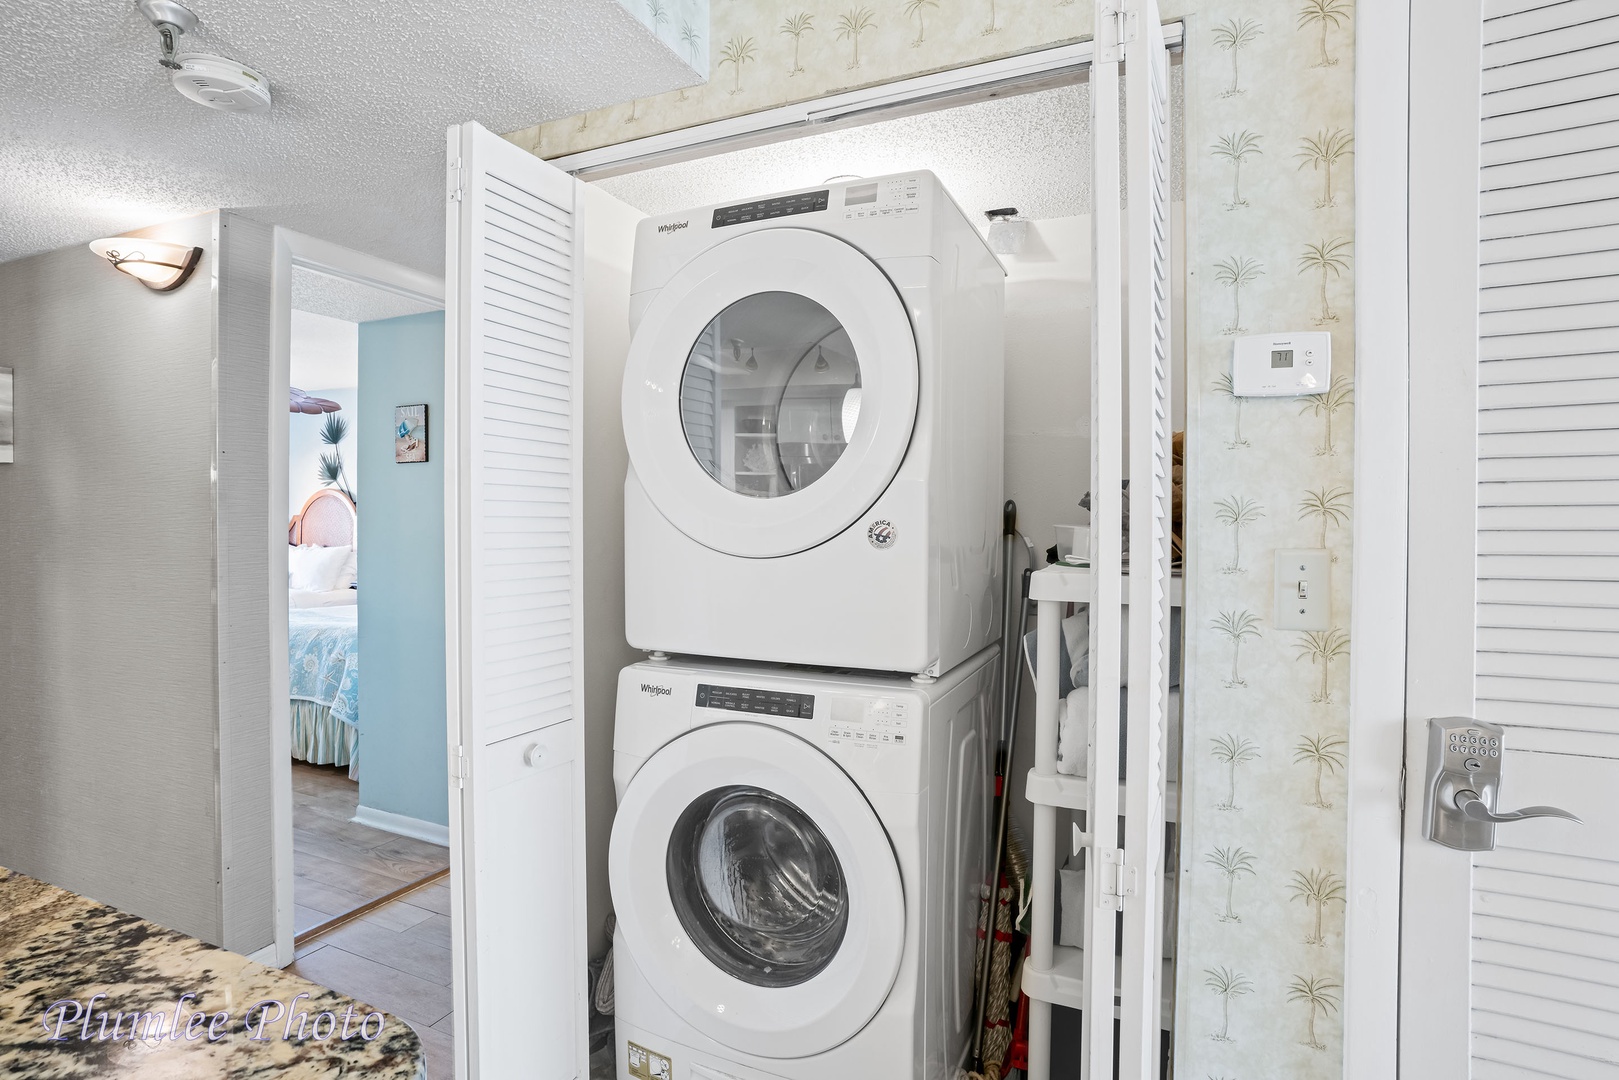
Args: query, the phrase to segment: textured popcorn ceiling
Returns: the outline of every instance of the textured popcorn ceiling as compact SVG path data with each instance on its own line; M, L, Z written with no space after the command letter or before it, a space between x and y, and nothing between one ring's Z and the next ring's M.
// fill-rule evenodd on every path
M356 323L389 318L440 309L441 305L430 304L368 285L335 277L301 267L294 267L291 276L291 307L296 312L305 312Z
M322 390L351 389L358 387L358 323L294 309L291 320L289 381L291 386L310 392Z
M180 97L158 63L158 36L129 0L37 0L9 14L0 47L0 262L223 206L433 273L442 268L444 138L447 125L472 118L497 132L695 83L692 69L615 0L476 0L449 6L412 0L291 0L273 5L249 0L194 0L201 27L181 40L183 49L230 56L268 76L276 104L267 116L218 113Z
M817 185L837 175L873 176L919 169L932 169L966 212L975 217L988 209L1013 206L1027 219L1048 219L1088 213L1091 207L1088 86L1082 83L821 133L599 180L599 187L648 214L661 214L712 203L742 200L772 192ZM1180 137L1182 67L1172 65L1172 199L1181 200L1183 184Z

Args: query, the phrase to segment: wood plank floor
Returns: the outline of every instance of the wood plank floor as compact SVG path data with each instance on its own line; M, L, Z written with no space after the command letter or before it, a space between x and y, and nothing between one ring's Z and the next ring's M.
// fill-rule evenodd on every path
M454 1080L453 1047L452 955L448 916L450 894L447 884L436 881L299 946L289 972L358 999L405 1020L420 1035L428 1061L427 1080Z
M444 880L425 885L299 946L289 971L395 1015L409 1023L421 1038L428 1061L427 1080L454 1080L454 1033L450 889ZM358 788L341 768L293 762L296 923L299 933L449 866L447 849L352 823ZM591 1080L614 1080L612 1063L604 1051L590 1059Z
M452 990L453 973L449 915L450 888L442 881L424 886L300 946L288 971L344 994L355 997L406 1021L421 1037L428 1063L426 1080L454 1080L454 1020ZM606 1049L590 1058L590 1080L613 1080L616 1071Z
M352 822L358 799L358 785L347 777L345 768L293 762L294 895L296 933L301 933L396 890L448 868L449 849ZM442 914L448 915L448 899L446 891Z

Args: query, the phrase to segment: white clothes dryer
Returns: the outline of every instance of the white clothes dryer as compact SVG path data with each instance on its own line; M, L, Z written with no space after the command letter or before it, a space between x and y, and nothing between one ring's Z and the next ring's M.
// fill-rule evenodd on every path
M626 636L642 650L938 675L997 639L1003 459L1003 268L931 172L850 182L644 220L638 225L631 289L632 340L623 381L623 421L631 465L626 484Z
M761 665L646 661L621 671L613 763L619 805L611 836L609 873L616 916L614 972L618 1080L824 1080L828 1077L950 1080L969 1050L977 921L984 876L991 784L990 716L997 649L991 646L930 685L895 676L797 671Z

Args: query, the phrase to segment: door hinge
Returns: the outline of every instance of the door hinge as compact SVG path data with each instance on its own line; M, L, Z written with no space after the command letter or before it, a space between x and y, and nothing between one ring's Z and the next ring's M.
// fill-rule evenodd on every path
M1118 44L1121 49L1126 45L1134 41L1137 35L1138 19L1137 13L1134 9L1127 10L1121 9L1115 13L1117 20L1117 36Z
M1098 906L1105 910L1124 911L1126 897L1136 896L1138 891L1137 868L1125 864L1123 851L1115 848L1097 851L1099 869Z
M1137 31L1137 15L1133 7L1123 4L1105 2L1099 10L1098 39L1095 43L1095 62L1107 63L1123 61L1123 47L1135 38Z
M462 159L458 158L450 163L448 170L448 199L452 202L458 202L462 201L465 188L465 171L462 164Z
M464 752L464 746L458 744L449 762L450 771L449 776L450 780L454 781L458 789L464 788L466 781L469 777L469 764Z

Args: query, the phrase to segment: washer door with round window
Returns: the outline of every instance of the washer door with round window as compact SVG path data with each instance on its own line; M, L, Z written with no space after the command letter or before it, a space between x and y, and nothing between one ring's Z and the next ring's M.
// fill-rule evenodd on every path
M912 324L896 289L874 262L841 239L804 229L782 228L746 233L708 249L675 274L649 305L631 343L624 378L623 421L631 462L654 506L683 533L711 548L741 557L791 555L822 543L860 519L887 487L902 463L914 428L918 395L918 360Z
M616 916L631 955L668 1006L693 1027L727 1047L766 1058L798 1058L829 1050L861 1031L885 1002L899 969L905 934L904 898L898 864L887 834L857 785L833 761L809 743L785 731L759 724L727 723L697 728L659 749L633 777L619 806L612 832L609 867Z

